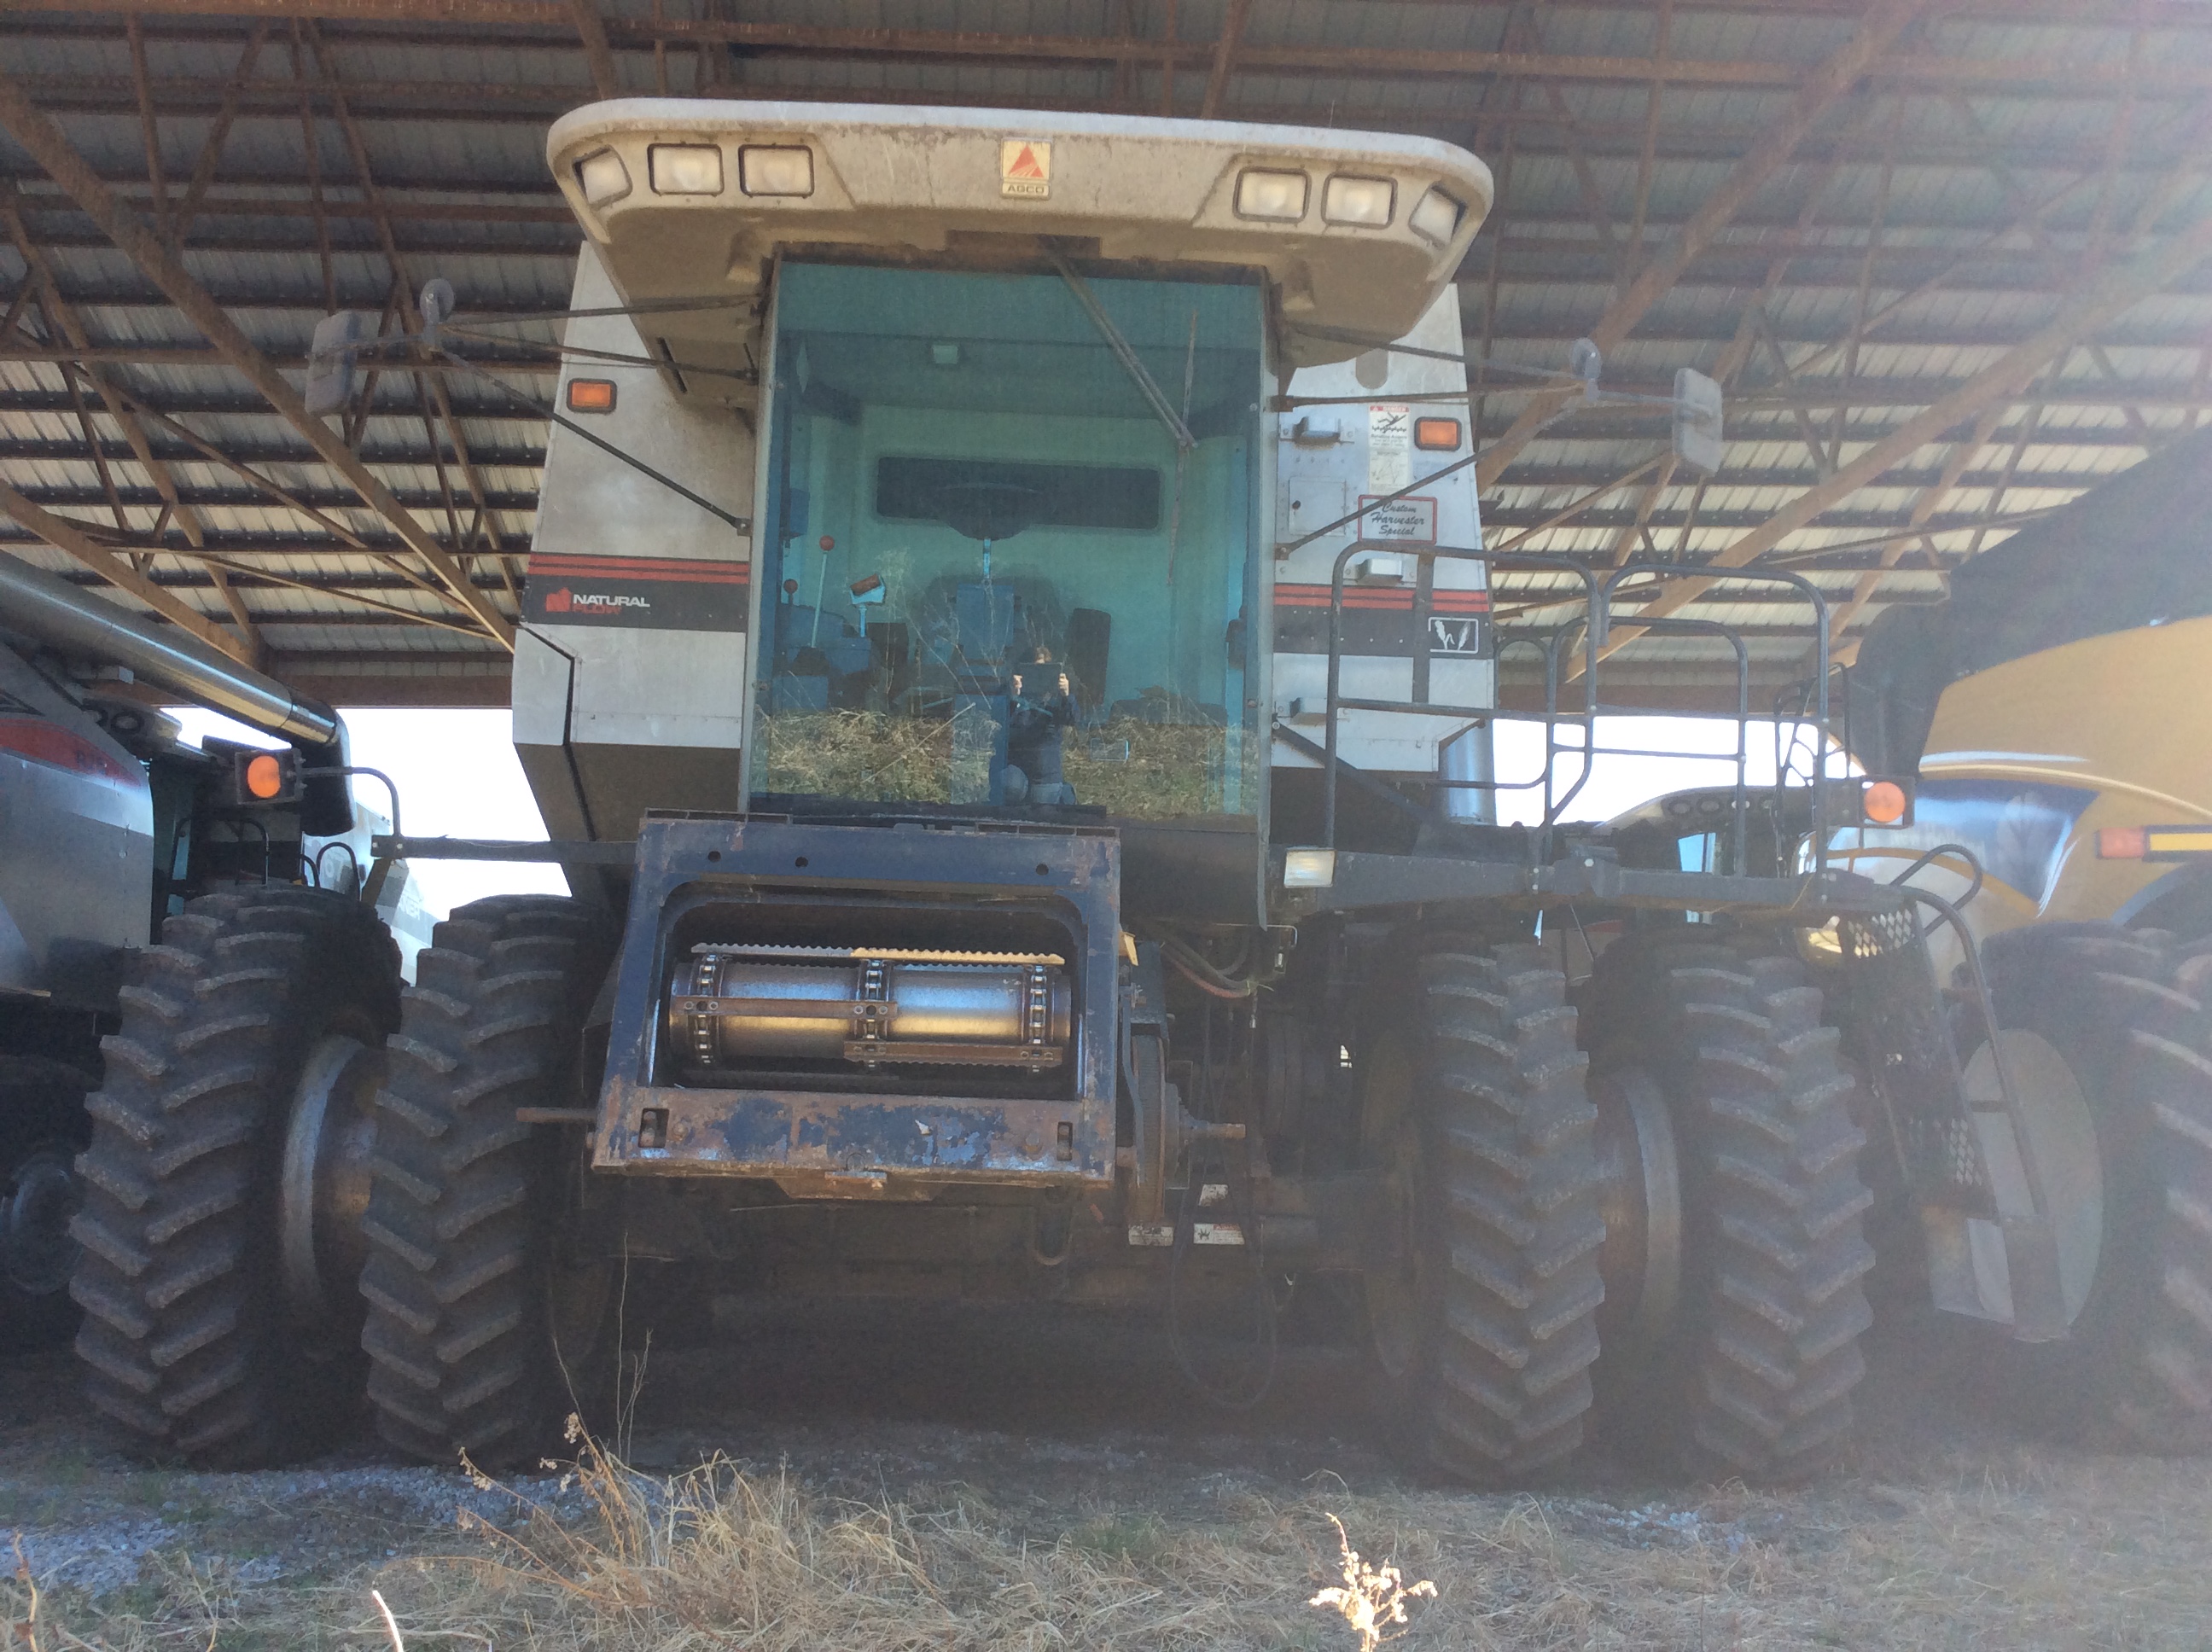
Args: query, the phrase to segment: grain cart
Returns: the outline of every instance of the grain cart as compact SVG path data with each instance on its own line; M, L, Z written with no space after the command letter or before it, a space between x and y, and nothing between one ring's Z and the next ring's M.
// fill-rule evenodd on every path
M1916 819L1910 829L1848 831L1833 846L1838 859L1884 879L1899 877L1956 902L1985 950L2008 1072L2027 1119L2028 1158L2006 1151L1989 1036L1977 1016L1962 1016L1958 1038L2002 1207L2032 1208L2027 1163L2037 1165L2058 1220L2067 1339L2039 1346L2001 1338L1972 1351L2035 1419L2162 1451L2212 1449L2212 595L2203 525L2212 505L2212 437L2185 437L1958 569L1947 604L1891 610L1874 627L1852 674L1854 740L1881 766L1919 772ZM1986 1222L1954 1218L1926 1236L1939 1297L1989 1329L2011 1321L2008 1278ZM1938 972L1964 981L1961 949L1948 933L1934 938Z
M132 1141L172 1196L211 1201L244 1167L235 1136L240 1096L221 1086L283 1058L258 1044L247 1020L302 991L260 965L301 969L301 951L342 951L310 969L348 970L368 1006L342 1029L355 1059L349 1067L326 1038L313 1075L289 1072L286 1087L325 1103L294 1132L300 1165L276 1209L275 1242L297 1247L319 1167L326 1198L338 1170L343 1108L366 1102L361 1083L397 1012L398 976L379 911L362 901L374 816L356 819L344 776L307 772L344 766L343 729L333 714L173 629L145 621L12 558L0 558L0 1121L7 1181L0 1226L0 1333L15 1347L64 1332L75 1319L69 1299L80 1189L72 1164L96 1117L112 1133L84 1166L96 1193L77 1230L93 1253L77 1271L76 1294L95 1310L82 1345L94 1370L94 1394L139 1414L104 1312L138 1325L143 1308L117 1309L118 1291L161 1291L177 1274L149 1273L106 1201L143 1204L146 1192L117 1164L116 1139ZM216 740L190 747L160 706L184 701L220 710L292 744L276 754ZM196 1229L175 1202L165 1207L180 1247L203 1268L244 1238L221 1218ZM349 1275L317 1272L309 1256L286 1309L299 1321L329 1278L340 1321L355 1300ZM388 917L399 897L404 872L378 890ZM103 1035L109 1076L87 1103L101 1067ZM210 1301L235 1312L219 1283Z
M1798 809L1804 853L1757 875L1627 864L1607 829L1565 826L1575 782L1495 773L1498 648L1524 648L1541 680L1545 744L1587 758L1622 584L1679 576L1483 549L1453 276L1492 201L1489 173L1457 148L1409 138L1205 122L817 104L620 100L579 110L551 130L551 169L584 229L514 676L514 742L555 841L541 846L384 838L380 853L556 860L575 895L471 905L438 927L389 1044L363 1233L368 1394L386 1438L422 1459L526 1460L607 1382L629 1265L672 1262L766 1291L953 1295L1164 1309L1188 1366L1221 1398L1255 1396L1289 1290L1365 1339L1379 1412L1415 1458L1486 1479L1525 1477L1576 1449L1594 1394L1719 1473L1789 1475L1820 1463L1847 1429L1867 1312L1855 1096L1798 939L1833 919L1894 932L1853 974L1892 987L1887 1035L1923 1036L1940 1011L1901 895L1826 864L1825 824L1857 820L1861 790L1818 760L1714 805L1738 835ZM283 1383L285 1351L160 1318L152 1297L125 1336L147 1442L204 1455L199 1407ZM1493 567L1547 579L1564 628L1498 633L1487 597ZM1578 1015L1551 944L1564 927L1626 922ZM203 1012L179 999L126 1013L125 1036L195 1038ZM156 1170L163 1145L103 1118L95 1150ZM149 1198L128 1243L167 1267L168 1205ZM1499 825L1494 799L1516 785L1541 794L1540 825ZM484 329L459 314L435 343L457 372ZM1900 1101L1949 1120L1956 1084Z

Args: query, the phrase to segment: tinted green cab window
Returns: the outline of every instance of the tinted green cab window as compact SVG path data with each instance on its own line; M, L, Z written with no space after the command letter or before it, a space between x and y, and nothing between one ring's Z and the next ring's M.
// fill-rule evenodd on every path
M1246 615L1255 574L1254 459L1262 386L1261 293L1254 285L1097 277L1088 284L1113 328L1194 439L1183 452L1135 374L1061 277L787 263L779 272L760 564L763 609L750 767L753 795L954 805L981 811L1074 803L1139 820L1255 811L1262 780Z

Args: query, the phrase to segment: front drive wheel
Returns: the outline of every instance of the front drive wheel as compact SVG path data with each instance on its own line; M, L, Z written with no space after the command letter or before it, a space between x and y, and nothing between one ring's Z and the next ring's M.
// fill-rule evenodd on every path
M1857 1342L1872 1321L1862 1282L1874 1261L1861 1222L1872 1200L1856 1170L1863 1136L1850 1115L1853 1082L1839 1060L1838 1031L1821 1023L1821 995L1800 963L1746 935L1728 944L1629 935L1601 955L1584 1022L1607 1166L1608 1210L1607 1352L1597 1376L1605 1426L1630 1452L1666 1457L1701 1473L1773 1481L1802 1478L1832 1459L1852 1429L1852 1393L1866 1370Z
M611 952L605 926L577 901L548 896L496 896L458 908L417 958L417 985L406 993L402 1029L391 1039L377 1161L365 1228L371 1252L360 1284L368 1310L362 1340L373 1363L368 1388L380 1432L392 1445L425 1461L450 1462L461 1452L488 1468L527 1461L554 1444L565 1414L590 1408L613 1378L614 1266L571 1255L573 1199L584 1152L580 1132L517 1121L517 1108L583 1105L597 1076L579 1073L582 1023Z
M2034 926L1995 937L1984 948L2009 1078L2025 1121L2057 1235L2068 1337L2040 1345L1978 1339L1978 1364L1997 1376L1998 1397L2031 1423L2063 1433L2090 1434L2139 1450L2178 1454L2212 1449L2212 938L2177 946L2167 935L2088 923ZM1965 1074L1978 1110L2000 1107L1985 1041L1969 1037ZM2001 1209L2030 1199L2014 1163L1993 1163Z
M130 955L118 1032L105 1040L103 1084L86 1100L92 1140L79 1161L85 1200L70 1229L82 1250L70 1289L85 1313L76 1343L89 1402L127 1430L141 1452L215 1468L264 1465L313 1449L359 1413L354 1238L371 1119L368 1110L383 1036L398 1022L398 952L373 912L344 897L289 885L204 896L163 924L161 944Z
M1581 1445L1597 1346L1595 1317L1601 1293L1595 1258L1604 1236L1597 1210L1589 1106L1563 977L1533 944L1486 945L1471 939L1432 948L1419 959L1414 980L1361 1055L1362 1160L1389 1175L1398 1216L1395 1261L1369 1272L1365 1285L1379 1406L1401 1450L1413 1461L1488 1483L1522 1480L1566 1458Z

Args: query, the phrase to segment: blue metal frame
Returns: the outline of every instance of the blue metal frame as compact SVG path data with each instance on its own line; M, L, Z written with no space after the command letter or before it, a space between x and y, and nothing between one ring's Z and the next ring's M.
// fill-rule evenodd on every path
M878 825L816 824L777 817L648 814L638 841L594 1144L593 1167L633 1173L720 1174L789 1180L884 1173L918 1183L1107 1184L1115 1172L1116 1060L1114 1043L1120 968L1120 842L1110 830L888 820ZM1075 1050L1066 1091L1049 1099L674 1085L663 1083L662 1013L685 922L711 909L813 900L896 911L954 902L968 911L1024 913L1046 918L1074 938ZM641 1127L648 1109L659 1114L653 1147Z

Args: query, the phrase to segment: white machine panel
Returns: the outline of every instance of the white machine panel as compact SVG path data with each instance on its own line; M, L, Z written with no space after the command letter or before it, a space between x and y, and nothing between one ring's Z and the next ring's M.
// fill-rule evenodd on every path
M550 829L563 834L626 836L643 807L736 808L745 707L751 542L746 534L574 429L552 426L514 674L514 738ZM576 355L565 365L556 405L564 417L741 519L750 519L755 445L748 402L751 386L719 380L711 394L679 395L668 369ZM618 356L643 357L648 351L630 318L617 315L571 319L567 345ZM595 249L587 242L580 255L571 307L585 311L623 305ZM576 380L611 385L612 405L595 411L569 394Z
M1357 534L1364 546L1347 565L1340 691L1345 696L1481 708L1496 703L1487 581L1481 564L1412 555L1427 545L1479 550L1481 544L1474 467L1438 474L1468 456L1472 438L1466 401L1419 398L1463 392L1467 386L1457 294L1447 288L1402 343L1455 358L1449 361L1379 349L1347 362L1304 368L1291 378L1290 397L1334 398L1278 416L1276 531L1279 545L1292 545L1316 529L1435 475L1435 483L1370 511L1358 521L1279 556L1274 568L1275 648L1271 681L1276 716L1313 742L1324 738L1332 568ZM1445 747L1454 747L1468 779L1487 775L1488 730L1465 716L1349 710L1340 714L1337 750L1346 762L1381 774L1437 774ZM1313 760L1279 741L1272 761L1277 768L1313 767ZM1457 813L1486 813L1481 793L1459 793Z

